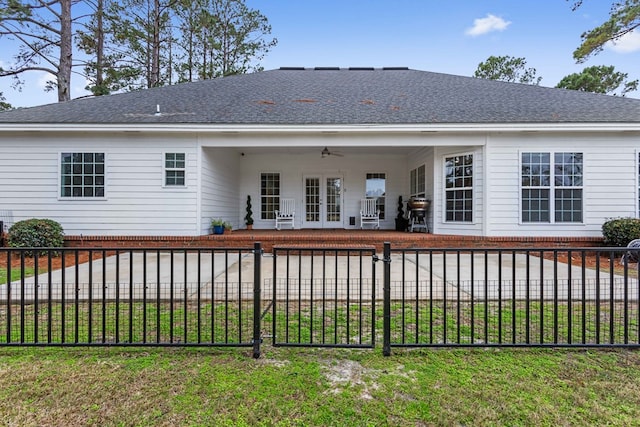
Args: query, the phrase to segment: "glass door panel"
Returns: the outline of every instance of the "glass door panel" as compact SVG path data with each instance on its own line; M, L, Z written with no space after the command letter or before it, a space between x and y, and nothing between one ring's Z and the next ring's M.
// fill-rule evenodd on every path
M326 199L325 226L340 226L341 224L342 181L341 177L326 177Z
M343 191L342 192L343 180L341 176L321 175L311 175L303 177L304 195L304 210L303 227L310 228L343 228L342 217Z
M317 177L305 177L305 222L310 223L319 224L320 220L320 206L321 208L320 199L320 179Z

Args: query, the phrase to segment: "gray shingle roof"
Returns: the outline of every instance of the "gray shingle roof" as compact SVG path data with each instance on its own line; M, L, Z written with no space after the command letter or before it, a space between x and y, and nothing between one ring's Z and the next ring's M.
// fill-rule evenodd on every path
M640 122L640 100L481 79L406 69L286 69L282 69L196 82L28 108L0 113L0 123L126 124L131 123L265 124L361 124L564 123ZM160 105L161 115L155 115L156 105Z

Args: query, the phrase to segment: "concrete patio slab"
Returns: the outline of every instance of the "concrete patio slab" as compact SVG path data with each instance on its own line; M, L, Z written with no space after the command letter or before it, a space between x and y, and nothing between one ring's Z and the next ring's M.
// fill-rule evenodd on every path
M0 305L10 289L12 301L53 300L141 300L226 299L233 300L253 298L254 257L252 253L235 251L227 253L181 252L129 252L25 279L23 286L19 281L0 286ZM564 300L581 298L606 300L627 298L634 301L639 299L637 272L631 269L632 279L603 272L598 276L595 270L559 263L522 253L504 255L476 253L423 254L394 252L391 258L391 299L439 298L467 300L552 299ZM273 299L273 284L276 283L276 299L383 299L383 261L374 262L371 256L313 256L298 254L289 257L266 255L262 258L262 299Z

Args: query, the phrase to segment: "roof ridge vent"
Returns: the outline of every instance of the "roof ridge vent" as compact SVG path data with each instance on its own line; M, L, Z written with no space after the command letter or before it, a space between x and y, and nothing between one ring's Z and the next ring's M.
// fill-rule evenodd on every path
M373 67L349 67L348 70L353 71L373 71L376 69Z
M409 67L383 67L382 70L387 71L394 71L409 70Z
M314 70L319 71L325 71L329 70L333 71L340 70L340 67L315 67Z

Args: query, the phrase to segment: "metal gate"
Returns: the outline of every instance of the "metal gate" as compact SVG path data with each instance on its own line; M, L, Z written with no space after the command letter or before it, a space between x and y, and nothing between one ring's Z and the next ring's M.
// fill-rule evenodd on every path
M278 247L273 249L273 269L271 311L272 340L274 346L305 346L371 348L375 347L376 303L376 276L375 265L376 257L374 248L344 248Z

